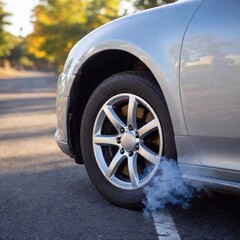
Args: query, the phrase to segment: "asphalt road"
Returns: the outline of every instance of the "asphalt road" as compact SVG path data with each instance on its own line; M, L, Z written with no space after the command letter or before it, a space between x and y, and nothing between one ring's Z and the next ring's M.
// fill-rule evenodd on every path
M56 77L39 77L36 78L0 79L0 239L52 239L76 239L80 240L97 239L110 240L147 239L151 240L158 239L152 217L144 217L143 213L119 208L109 203L95 190L86 173L84 166L76 165L73 160L62 154L56 145L53 136L56 127L55 102ZM181 239L240 239L240 197L214 193L213 197L207 196L193 200L191 209L183 210L178 207L172 207L168 209Z

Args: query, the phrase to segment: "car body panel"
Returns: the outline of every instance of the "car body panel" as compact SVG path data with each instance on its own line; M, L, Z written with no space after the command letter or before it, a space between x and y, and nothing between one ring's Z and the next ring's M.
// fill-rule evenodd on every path
M233 171L217 168L192 165L186 164L181 164L180 162L179 166L180 168L182 173L182 177L186 183L198 189L206 188L213 190L228 193L240 194L240 172L238 171Z
M56 103L57 123L58 127L55 133L55 138L58 145L61 150L66 154L71 157L73 157L73 155L70 149L69 143L68 140L67 119L68 106L69 101L69 97L65 94L71 86L69 86L70 82L72 84L75 77L75 75L71 74L66 74L63 73L59 76L58 80L56 96Z
M238 122L232 122L234 127L221 125L221 120L216 122L218 130L209 137L206 133L212 133L213 129L208 129L202 120L211 122L215 127L215 123L211 121L211 108L207 109L207 116L203 111L196 122L193 114L207 105L207 101L204 97L204 81L212 81L209 77L209 64L213 58L203 55L205 58L198 59L199 53L190 51L193 44L198 52L205 50L197 38L198 30L202 28L203 37L208 38L208 33L204 31L204 26L200 18L205 18L204 13L213 17L207 20L212 22L206 29L214 28L216 22L212 21L218 16L212 10L214 6L213 1L217 10L221 8L217 6L216 0L186 0L149 10L116 20L97 29L78 42L70 52L63 71L58 80L57 103L58 128L55 137L60 148L69 156L73 156L68 140L68 104L72 87L77 75L81 75L81 69L87 60L101 52L109 50L119 50L127 52L137 57L147 66L157 80L165 98L170 114L174 130L179 165L183 178L187 181L202 183L210 187L240 191L240 184L239 159L240 153L238 149L240 128L236 129ZM224 61L234 63L234 74L239 75L239 63L234 54L229 54L227 60L219 60L221 75L214 76L212 87L216 87L218 83L218 76L220 76L220 80L224 80ZM238 117L239 95L235 87L240 85L234 85L229 93L238 96L234 106L230 105L229 110ZM229 106L231 99L227 96L225 100L218 96L211 101L218 101ZM226 95L228 90L223 83L222 89ZM222 29L219 25L214 31L221 33ZM232 84L238 84L240 78L231 81ZM204 11L205 5L211 4L211 8ZM203 123L205 129L203 134L200 128ZM232 158L226 160L228 153ZM197 102L195 94L199 92ZM205 73L201 73L201 69L205 69ZM207 91L209 98L211 92ZM81 77L76 80L81 82ZM237 1L231 0L231 4ZM237 169L233 169L237 163ZM234 137L229 136L232 132ZM229 25L231 20L227 19ZM192 41L194 37L196 41Z
M187 30L182 48L181 63L181 94L185 118L188 131L198 156L202 165L209 167L240 171L240 70L240 1L230 0L224 5L224 1L214 0L209 0L204 2L198 11L194 16Z
M149 10L123 18L116 20L97 29L89 34L78 42L71 50L66 61L63 73L59 77L57 90L57 104L58 128L55 137L62 151L72 156L68 143L67 118L68 105L67 104L73 82L77 73L81 70L81 66L89 59L97 53L108 50L122 50L130 53L137 57L149 67L159 83L167 100L170 113L173 122L175 134L180 135L186 135L186 129L182 112L179 90L179 58L182 41L185 30L192 16L202 1L203 0L195 0L197 1L173 4L166 6ZM159 42L153 41L159 38ZM156 21L160 23L155 25ZM176 27L177 31L174 30Z
M71 51L66 62L64 74L77 74L83 63L92 56L104 50L122 50L130 53L137 57L148 66L158 81L168 103L170 114L174 123L174 130L177 135L186 135L186 129L181 109L179 89L179 58L183 35L189 21L202 0L197 0L193 2L181 2L162 7L149 10L142 13L135 14L112 22L94 31L77 43ZM65 88L64 96L69 96L70 88ZM67 84L71 87L73 79Z

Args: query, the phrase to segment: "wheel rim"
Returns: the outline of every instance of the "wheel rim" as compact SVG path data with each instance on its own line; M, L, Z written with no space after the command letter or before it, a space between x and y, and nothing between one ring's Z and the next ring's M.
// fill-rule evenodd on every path
M119 94L111 98L103 105L98 114L95 121L93 131L93 146L95 158L99 168L104 176L110 183L119 188L125 190L134 190L142 187L148 183L157 171L161 160L163 144L162 130L160 122L153 108L143 99L133 94L123 93L124 94Z

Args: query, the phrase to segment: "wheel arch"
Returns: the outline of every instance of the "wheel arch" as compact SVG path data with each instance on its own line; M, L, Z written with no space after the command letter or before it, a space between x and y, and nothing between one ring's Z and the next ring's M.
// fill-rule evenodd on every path
M69 104L67 121L68 131L68 141L71 149L74 154L76 163L82 164L83 162L81 155L80 144L80 127L81 121L85 107L89 98L98 85L107 78L114 74L126 71L139 71L149 75L149 81L155 82L165 99L171 119L172 117L168 102L165 96L169 99L170 98L167 88L168 86L161 75L160 70L152 63L148 64L142 59L150 59L141 55L141 59L132 53L123 50L115 49L107 49L94 54L85 61L78 70L70 91L69 100ZM156 69L154 74L153 68ZM151 65L151 68L148 66ZM155 76L158 75L158 78Z

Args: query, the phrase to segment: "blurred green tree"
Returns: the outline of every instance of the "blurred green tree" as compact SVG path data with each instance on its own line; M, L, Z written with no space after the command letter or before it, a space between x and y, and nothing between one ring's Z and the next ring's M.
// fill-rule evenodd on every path
M118 17L120 2L120 0L45 0L40 0L40 4L33 9L33 15L32 19L34 26L34 32L27 37L27 48L29 52L39 59L43 58L47 59L50 63L54 64L58 70L61 70L64 62L69 51L76 42L90 31L109 21Z
M5 4L4 2L0 0L0 58L2 58L9 55L10 53L10 48L11 43L9 43L10 34L5 31L4 26L10 23L7 21L7 17L11 16L10 15L9 13L4 10L4 6Z
M26 39L21 37L18 37L11 35L11 44L10 53L8 57L8 59L11 63L11 65L13 68L21 70L22 69L33 69L34 67L34 61L31 61L31 54L29 54L26 48Z

